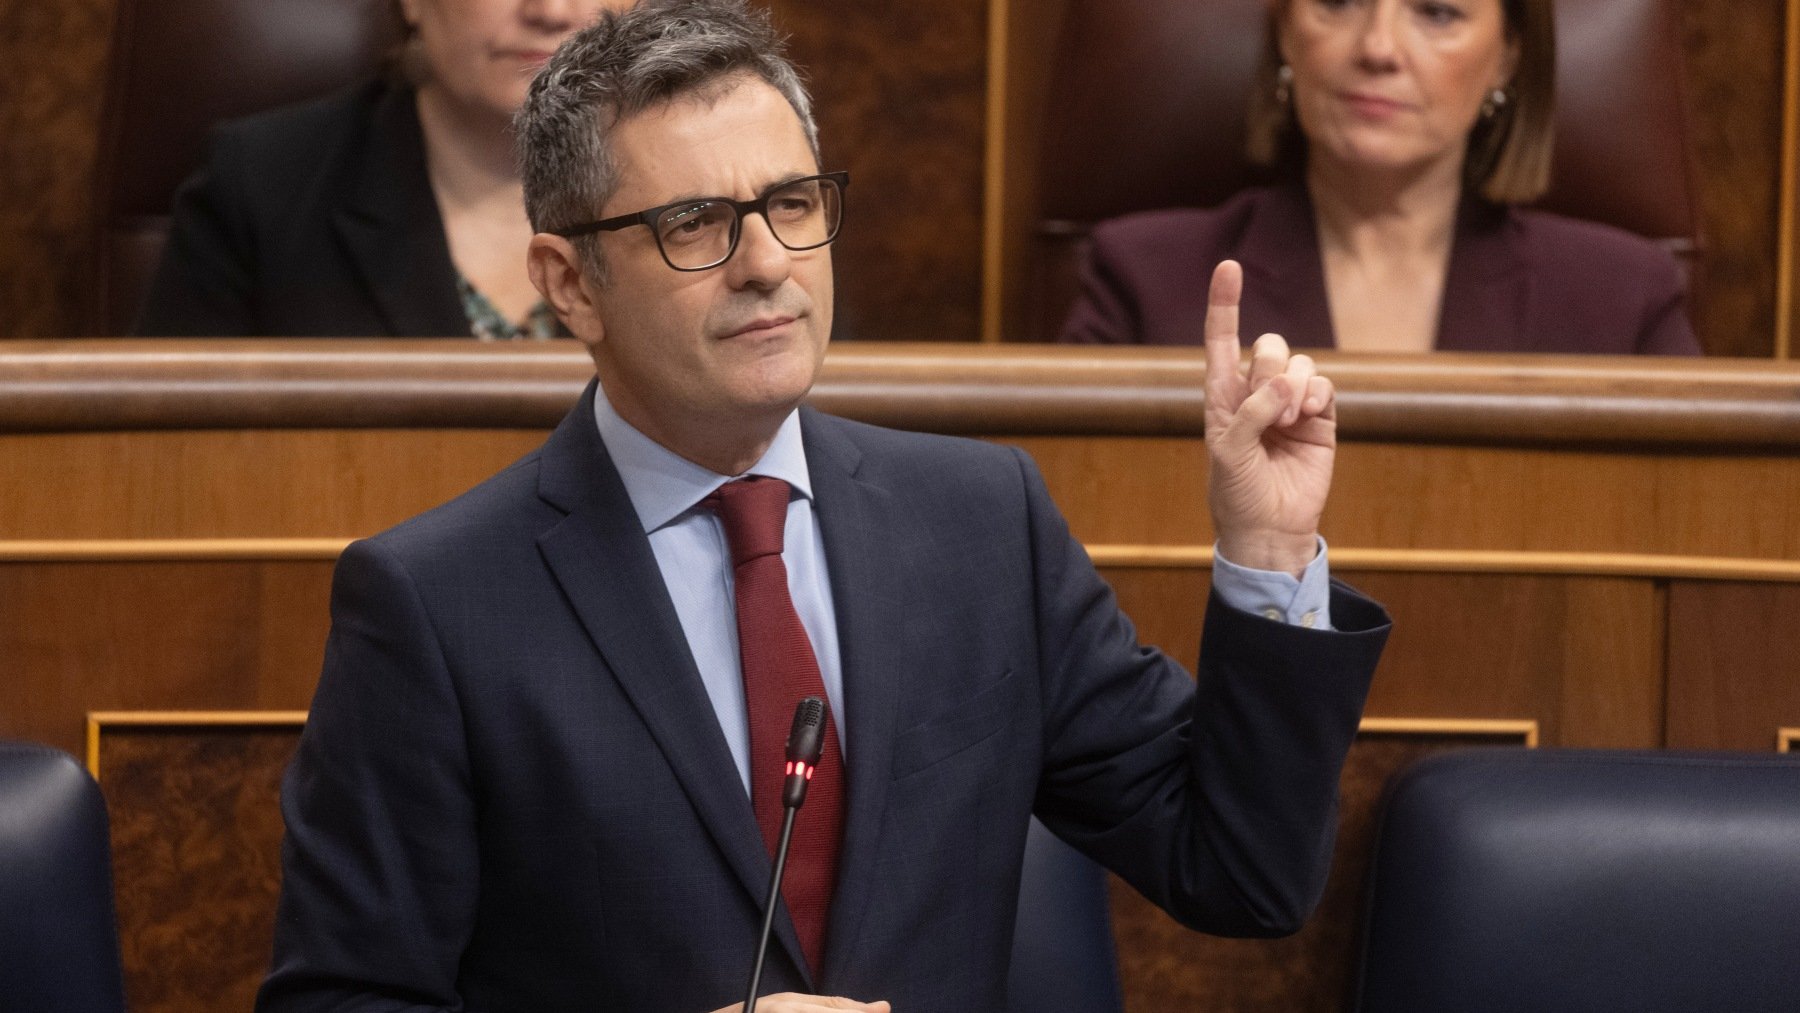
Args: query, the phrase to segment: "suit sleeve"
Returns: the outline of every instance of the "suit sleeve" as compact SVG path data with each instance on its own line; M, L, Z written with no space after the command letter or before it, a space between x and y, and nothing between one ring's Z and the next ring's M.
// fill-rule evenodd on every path
M1214 598L1207 606L1197 682L1161 652L1138 645L1134 628L1049 499L1034 465L1021 453L1035 567L1045 760L1035 811L1052 830L1112 870L1188 927L1221 935L1277 935L1295 931L1315 907L1324 887L1334 844L1339 777L1389 625L1381 608L1342 585L1334 586L1331 607L1337 631L1308 630L1231 609Z
M177 190L169 236L134 330L139 336L248 336L258 333L253 298L255 244L248 196L240 187L249 175L230 132L215 130L206 164Z
M334 575L331 630L322 674L299 749L283 784L283 883L277 918L273 968L257 999L260 1013L360 1013L462 1009L455 989L459 962L472 932L480 884L471 775L459 704L434 630L409 576L370 542L347 548Z

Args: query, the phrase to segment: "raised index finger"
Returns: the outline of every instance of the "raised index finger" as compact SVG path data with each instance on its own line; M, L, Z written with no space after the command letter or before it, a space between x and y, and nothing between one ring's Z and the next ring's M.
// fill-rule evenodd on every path
M1207 313L1204 324L1208 389L1216 389L1229 381L1235 383L1238 377L1240 356L1239 323L1239 307L1242 289L1242 268L1235 260L1224 260L1216 267L1210 282Z

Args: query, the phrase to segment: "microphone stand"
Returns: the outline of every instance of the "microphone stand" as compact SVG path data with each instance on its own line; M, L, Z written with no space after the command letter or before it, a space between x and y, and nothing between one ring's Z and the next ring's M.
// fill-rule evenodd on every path
M744 1006L745 1013L755 1013L760 981L772 932L772 925L780 893L792 831L798 811L797 807L786 808L772 875L764 908L764 915Z
M764 915L743 1009L744 1013L755 1013L759 984L765 961L797 811L804 802L807 787L823 751L826 714L824 700L810 695L798 703L786 747L787 766L782 799L784 816L764 910Z

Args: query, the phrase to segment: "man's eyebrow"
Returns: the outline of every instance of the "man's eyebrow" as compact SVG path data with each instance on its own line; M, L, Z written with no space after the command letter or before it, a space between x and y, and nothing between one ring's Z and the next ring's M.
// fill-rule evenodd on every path
M686 195L676 196L655 206L666 207L672 205L714 201L737 200L717 193L701 193L695 192ZM753 200L772 190L793 182L817 174L795 170L782 175L758 189Z

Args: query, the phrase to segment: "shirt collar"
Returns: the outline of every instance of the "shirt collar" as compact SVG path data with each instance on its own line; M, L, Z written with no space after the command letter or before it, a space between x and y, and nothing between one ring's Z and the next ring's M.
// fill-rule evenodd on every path
M598 431L646 533L653 532L673 522L726 482L741 476L720 475L673 453L629 424L612 407L601 386L595 387L594 412ZM781 479L808 499L813 498L797 409L786 416L765 454L745 473Z

